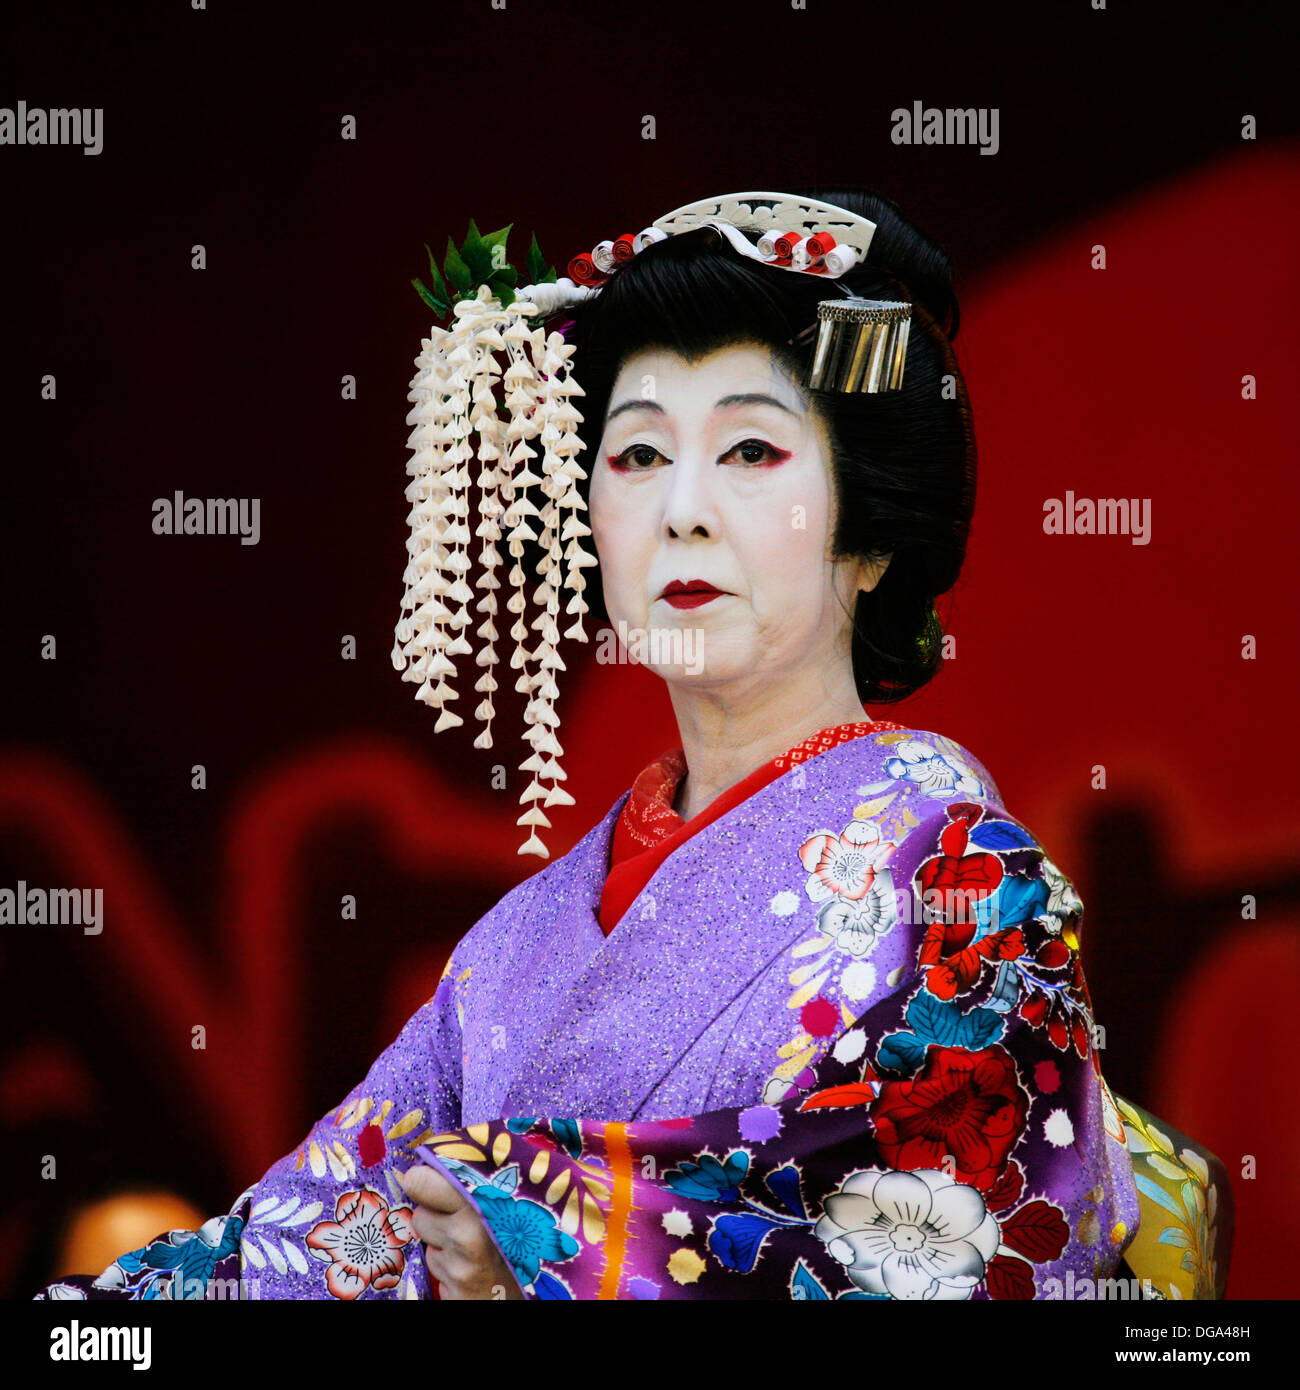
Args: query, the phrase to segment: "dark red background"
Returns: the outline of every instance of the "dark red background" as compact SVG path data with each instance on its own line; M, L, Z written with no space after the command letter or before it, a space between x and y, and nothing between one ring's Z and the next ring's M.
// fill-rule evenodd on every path
M515 855L518 784L493 792L490 766L522 752L474 753L468 728L441 736L388 664L404 560L405 392L427 316L408 284L429 242L514 220L517 259L533 230L554 262L697 197L740 189L857 182L889 194L953 253L966 315L957 348L971 386L981 453L980 496L969 566L950 606L957 656L922 696L882 713L959 739L991 769L1011 810L1042 836L1087 903L1085 956L1114 1086L1217 1151L1234 1177L1239 1223L1231 1295L1295 1296L1297 890L1294 528L1300 504L1294 425L1297 169L1275 6L1091 10L1087 4L871 7L826 3L572 7L486 1L405 8L340 6L32 10L8 20L0 104L104 106L105 152L0 147L5 560L0 882L105 888L105 932L10 927L0 937L6 1015L0 1082L10 1209L0 1232L4 1293L30 1293L58 1215L82 1195L117 1181L161 1179L215 1214L346 1091L431 989L448 948L507 887L541 866ZM675 736L661 683L570 646L560 734L578 807L555 815L551 851L564 852ZM262 543L152 535L152 500L174 492L262 498ZM889 110L912 104L999 107L1001 152L891 144ZM1066 494L1151 499L1152 541L1043 534L1043 502ZM44 1153L59 1156L59 1182L38 1180ZM342 894L358 896L359 921L339 921ZM339 660L342 634L357 636L358 661ZM38 659L45 633L58 637L58 661ZM192 764L207 766L208 790L190 790ZM343 114L357 117L358 140L338 139ZM57 401L38 398L43 374L57 376ZM340 400L342 375L357 376L358 400Z

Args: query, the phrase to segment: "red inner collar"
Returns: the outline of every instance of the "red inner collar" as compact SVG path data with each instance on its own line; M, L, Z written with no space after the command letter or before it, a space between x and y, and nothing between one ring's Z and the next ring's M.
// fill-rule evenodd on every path
M848 741L866 735L906 727L893 722L864 720L843 724L820 731L766 763L720 795L687 823L672 807L678 787L688 768L681 748L666 750L637 776L614 829L610 850L610 867L602 893L598 921L608 935L659 866L680 844L797 764Z

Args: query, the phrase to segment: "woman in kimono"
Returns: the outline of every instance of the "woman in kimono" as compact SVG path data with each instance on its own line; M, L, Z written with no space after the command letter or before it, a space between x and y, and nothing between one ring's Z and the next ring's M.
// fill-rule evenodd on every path
M813 195L729 195L706 226L660 222L569 266L589 295L569 297L566 338L532 336L536 374L514 367L505 385L562 379L569 353L581 364L586 472L548 438L581 489L591 525L566 527L564 540L590 534L599 560L598 616L626 631L678 635L645 660L667 683L682 743L652 763L572 850L508 892L456 945L435 992L358 1085L221 1217L123 1256L98 1278L74 1277L44 1290L45 1297L907 1299L1098 1297L1127 1267L1144 1202L1176 1234L1142 1233L1179 1259L1157 1296L1221 1295L1228 1223L1216 1161L1112 1098L1101 1073L1080 954L1082 905L1066 874L1003 802L990 771L951 738L867 714L918 689L938 671L943 634L934 605L960 573L974 505L975 443L965 386L951 349L959 318L945 256L885 198L845 189ZM845 349L817 306L834 294L910 312L911 333L884 337L884 384L846 389L825 363ZM797 243L744 249L798 205ZM553 721L537 716L531 770L554 765ZM828 252L865 225L870 243L837 262ZM414 529L437 498L416 476ZM548 825L536 798L520 824ZM418 674L438 676L445 646ZM464 381L427 393L441 405ZM766 197L772 217L744 222Z

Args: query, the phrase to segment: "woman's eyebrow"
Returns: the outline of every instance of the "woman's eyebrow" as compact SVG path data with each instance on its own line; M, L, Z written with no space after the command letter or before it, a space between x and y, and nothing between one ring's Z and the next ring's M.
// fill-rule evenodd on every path
M717 401L714 408L718 409L743 404L765 404L772 405L792 415L798 414L784 403L775 397L765 393L738 393L724 396ZM645 409L661 413L666 413L663 406L655 400L649 398L643 399L639 398L623 402L609 411L606 417L607 424L623 412L638 409Z
M652 398L628 400L613 408L607 413L606 420L607 424L624 412L637 409L645 409L665 414L664 407Z

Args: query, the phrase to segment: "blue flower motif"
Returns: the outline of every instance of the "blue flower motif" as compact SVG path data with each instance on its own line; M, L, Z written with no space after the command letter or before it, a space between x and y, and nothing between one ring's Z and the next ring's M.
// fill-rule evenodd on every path
M680 1167L666 1170L663 1176L664 1184L672 1191L683 1197L706 1201L735 1202L740 1194L739 1186L748 1171L750 1156L746 1150L735 1150L722 1162L710 1154L698 1155L698 1162L683 1162Z
M707 1240L708 1247L725 1267L744 1273L752 1272L767 1234L786 1223L754 1213L721 1214L716 1218Z
M975 901L974 914L978 925L974 941L980 940L995 931L1019 925L1046 910L1049 893L1047 884L1041 879L1030 879L1022 873L1005 877L996 894L988 895Z
M578 1159L582 1152L582 1141L578 1120L570 1118L551 1118L549 1124L552 1136L559 1142L571 1158Z
M557 1277L547 1272L543 1272L537 1275L533 1286L535 1294L539 1300L550 1301L559 1301L572 1300L573 1296L571 1291L565 1283Z
M897 746L897 755L886 762L885 771L892 778L912 783L928 796L944 799L957 795L980 799L984 794L984 786L972 770L953 753L942 754L920 740L907 740Z
M786 1164L767 1175L765 1185L782 1204L798 1218L807 1218L807 1212L800 1189L799 1170L792 1164Z
M791 1296L793 1301L829 1301L829 1296L825 1288L811 1271L803 1260L799 1259L796 1264L791 1283Z
M505 1257L510 1263L522 1287L532 1284L538 1278L541 1260L553 1261L570 1259L580 1247L574 1237L559 1229L553 1212L541 1204L525 1198L517 1198L487 1183L482 1183L475 1191L483 1216Z
M243 1224L241 1217L219 1218L220 1236L214 1243L208 1238L217 1234L212 1221L197 1231L173 1232L143 1247L120 1256L109 1272L112 1284L117 1285L116 1271L120 1271L121 1286L142 1292L143 1300L203 1298L207 1283L218 1261L238 1250Z

